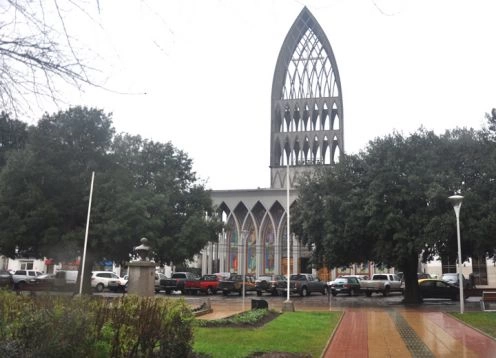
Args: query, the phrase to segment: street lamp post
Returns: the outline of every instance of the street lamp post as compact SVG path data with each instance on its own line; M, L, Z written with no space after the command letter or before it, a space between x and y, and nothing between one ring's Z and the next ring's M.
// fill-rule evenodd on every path
M287 288L286 286L287 294L287 298L283 305L282 312L294 312L294 307L293 303L290 299L290 178L289 161L290 157L288 156L287 166L286 183L286 217L287 221L286 224L287 234L286 232L287 238Z
M248 233L248 231L246 230L242 230L241 240L243 249L242 250L242 287L241 285L242 293L242 310L244 313L245 309L245 292L246 286L245 288L246 282L245 283L246 277L246 237Z
M459 285L460 312L462 315L464 312L464 301L463 288L464 290L463 284L464 284L462 271L461 250L460 231L459 216L460 210L463 198L463 196L459 195L454 195L449 197L450 202L452 203L455 213L456 217L457 229L457 235L458 257L458 263Z

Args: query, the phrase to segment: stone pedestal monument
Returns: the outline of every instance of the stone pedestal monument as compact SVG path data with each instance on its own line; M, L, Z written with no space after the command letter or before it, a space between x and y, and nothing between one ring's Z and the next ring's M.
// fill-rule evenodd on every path
M129 269L128 294L133 294L141 296L154 296L155 292L154 286L155 278L155 262L149 260L150 247L146 238L140 239L141 245L137 246L134 250L138 257L138 259L134 261L130 261L128 265Z

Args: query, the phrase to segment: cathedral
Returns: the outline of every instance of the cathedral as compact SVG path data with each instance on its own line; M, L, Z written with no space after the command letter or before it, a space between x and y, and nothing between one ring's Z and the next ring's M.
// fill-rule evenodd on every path
M292 207L298 195L296 184L300 175L314 171L318 167L331 165L338 161L344 150L343 119L343 107L340 78L335 58L329 41L322 28L306 6L297 17L286 36L280 50L274 72L271 95L270 152L270 187L262 189L232 190L214 190L211 194L212 201L224 223L224 229L217 242L208 244L201 254L202 274L221 272L234 272L258 275L286 273L289 265L291 272L313 272L310 260L312 253L288 229Z

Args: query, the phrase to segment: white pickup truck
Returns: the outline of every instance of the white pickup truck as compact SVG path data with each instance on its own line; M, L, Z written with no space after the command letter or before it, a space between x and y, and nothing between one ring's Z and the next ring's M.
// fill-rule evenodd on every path
M385 296L388 296L390 292L403 292L403 283L397 275L393 274L374 274L371 280L360 280L360 287L361 291L365 292L366 296L369 297L374 293L381 293Z

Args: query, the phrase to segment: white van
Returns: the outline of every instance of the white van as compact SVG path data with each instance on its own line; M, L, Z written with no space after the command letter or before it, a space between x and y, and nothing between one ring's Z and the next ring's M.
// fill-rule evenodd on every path
M78 275L78 271L76 270L58 270L55 275L55 279L54 283L55 287L59 287L71 285L75 285L77 281Z

